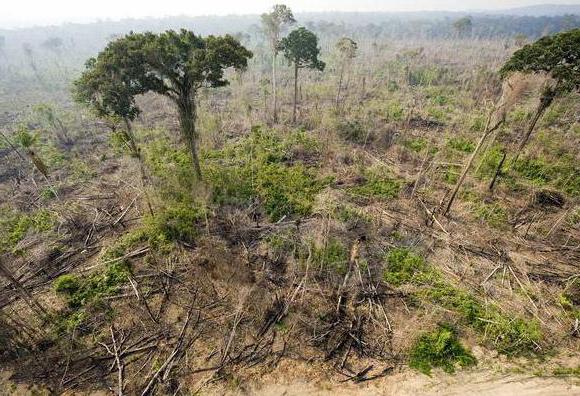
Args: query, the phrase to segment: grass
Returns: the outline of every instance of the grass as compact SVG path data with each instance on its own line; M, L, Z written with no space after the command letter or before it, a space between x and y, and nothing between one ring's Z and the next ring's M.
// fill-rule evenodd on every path
M439 368L448 373L454 373L456 366L465 367L476 365L477 361L473 355L461 344L457 336L455 329L447 325L441 325L435 330L431 332L423 334L416 340L410 351L409 358L409 366L429 376L433 368Z
M416 287L412 295L419 301L440 306L455 313L463 324L471 328L481 335L483 343L493 347L501 353L508 355L526 355L536 353L543 337L539 324L534 320L527 320L519 316L505 314L496 306L492 304L484 304L473 294L464 289L458 287L447 281L443 275L428 265L422 257L407 248L395 248L386 255L386 266L383 276L386 282L396 286L411 285Z
M488 224L493 227L498 229L502 229L506 228L508 220L508 214L506 210L501 206L497 204L486 204L481 202L473 203L473 207L474 213L476 218Z

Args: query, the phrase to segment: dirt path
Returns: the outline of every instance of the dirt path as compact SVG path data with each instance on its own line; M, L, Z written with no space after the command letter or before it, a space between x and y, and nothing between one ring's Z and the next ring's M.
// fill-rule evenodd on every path
M525 395L538 395L563 396L580 395L580 380L571 378L537 377L526 375L501 374L484 371L473 371L473 372L451 375L438 374L430 377L410 372L398 373L378 381L360 385L350 384L343 384L294 382L282 385L273 384L264 386L258 389L231 392L231 395L291 396L306 395L324 396L329 395L339 396L362 395L460 395L488 395L492 396Z

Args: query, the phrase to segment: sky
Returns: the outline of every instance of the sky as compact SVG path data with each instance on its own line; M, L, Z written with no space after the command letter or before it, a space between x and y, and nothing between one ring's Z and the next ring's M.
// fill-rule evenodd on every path
M173 16L178 15L196 16L205 15L249 14L261 13L270 8L275 2L271 0L95 0L1 0L0 15L0 27L7 28L37 25L56 24L64 22L90 22L100 19L112 19ZM539 4L580 4L580 0L285 0L280 0L292 8L294 12L313 11L411 11L434 10L457 11L501 9Z

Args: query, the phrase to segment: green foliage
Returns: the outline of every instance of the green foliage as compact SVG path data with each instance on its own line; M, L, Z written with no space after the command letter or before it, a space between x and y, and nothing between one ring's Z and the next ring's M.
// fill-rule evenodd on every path
M70 309L77 310L102 298L116 293L120 285L126 282L130 273L128 267L123 263L114 263L107 267L105 271L85 277L81 277L74 275L63 275L56 279L54 283L54 288L56 292L64 296Z
M318 46L318 38L314 33L303 27L297 28L299 29L294 30L286 37L281 40L278 49L283 51L285 57L289 62L294 64L297 69L306 68L315 69L321 71L325 69L325 62L318 59L320 53L320 49Z
M360 121L356 120L346 120L338 123L337 127L337 131L340 137L347 141L359 144L363 144L366 143L369 136L369 134L366 129Z
M429 376L433 368L440 368L449 373L453 373L456 366L467 367L475 365L477 362L474 356L462 345L457 337L456 331L450 326L442 325L435 331L421 335L415 342L410 352L409 361L409 366Z
M391 199L397 197L400 191L401 186L399 181L388 176L389 172L383 169L376 169L372 170L367 170L365 176L365 182L361 185L349 188L348 192L353 196L368 199L376 198L381 199Z
M580 89L580 29L574 29L551 36L544 36L534 43L525 46L521 49L515 52L508 62L504 65L500 71L501 76L504 78L515 72L530 73L548 73L551 77L557 81L556 94Z
M465 325L469 326L475 330L481 335L484 342L489 344L500 352L509 355L518 355L534 353L543 338L539 325L536 321L527 321L520 317L503 313L494 305L484 305L471 293L452 284L440 273L426 264L424 259L406 248L392 249L387 256L387 266L384 273L384 280L395 286L412 285L418 288L413 294L418 300L437 305L456 313Z
M313 155L318 152L318 144L301 131L295 132L284 140L274 133L266 133L255 127L249 137L237 143L206 154L207 178L213 189L213 201L221 205L244 206L257 199L262 204L266 213L272 221L277 221L283 217L295 215L304 216L311 212L315 196L328 184L328 180L318 179L313 169L294 161L295 151L298 147L301 153Z
M394 121L401 121L404 117L404 109L402 105L399 101L395 100L391 100L386 103L386 107L385 112L388 119Z
M38 142L38 134L33 134L24 126L20 126L15 136L15 140L17 144L26 149L30 149L32 146Z
M455 150L466 153L472 153L475 149L475 145L470 141L462 137L453 137L449 139L448 139L446 145L447 143L447 146Z
M419 137L418 138L406 139L403 143L404 146L413 151L419 153L423 151L427 146L428 142L425 138Z
M580 377L580 366L576 367L560 367L553 370L553 375L561 377L562 376L567 376Z
M317 266L324 268L329 268L340 274L345 274L348 268L349 256L349 252L346 246L337 239L331 238L323 247L312 246L312 262Z
M275 4L273 7L271 12L262 14L261 19L263 29L269 39L272 51L277 52L279 43L280 35L285 27L296 22L291 9L285 5L281 4Z
M414 253L409 248L397 248L390 251L389 252L386 257L387 267L384 273L384 277L385 281L396 286L408 283L414 280L416 275L424 273L427 268L425 261L422 257Z
M26 236L29 231L39 232L45 232L51 230L55 224L55 218L54 214L44 209L31 213L26 213L18 212L8 209L0 208L0 253L13 251L17 244Z
M506 210L502 207L497 204L476 203L474 206L474 211L476 218L487 223L493 227L500 229L505 228L508 220L508 215Z

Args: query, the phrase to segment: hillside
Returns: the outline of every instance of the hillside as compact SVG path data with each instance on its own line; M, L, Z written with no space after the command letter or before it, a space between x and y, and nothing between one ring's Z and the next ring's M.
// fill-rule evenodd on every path
M236 36L201 38L188 31L157 33L194 23L197 19L159 19L2 31L6 38L0 57L0 394L273 394L574 394L580 392L580 107L577 46L580 29L566 30L564 18L548 19L556 39L541 40L551 50L542 57L521 52L536 40L533 35L503 33L507 19L490 17L489 36L476 34L487 19L383 22L344 23L299 20L310 30L287 28L274 61L268 40L250 17L209 18L201 29L205 33L237 32ZM546 30L546 18L517 20L532 31ZM536 70L539 60L554 61L550 76ZM123 36L131 26L156 32Z

